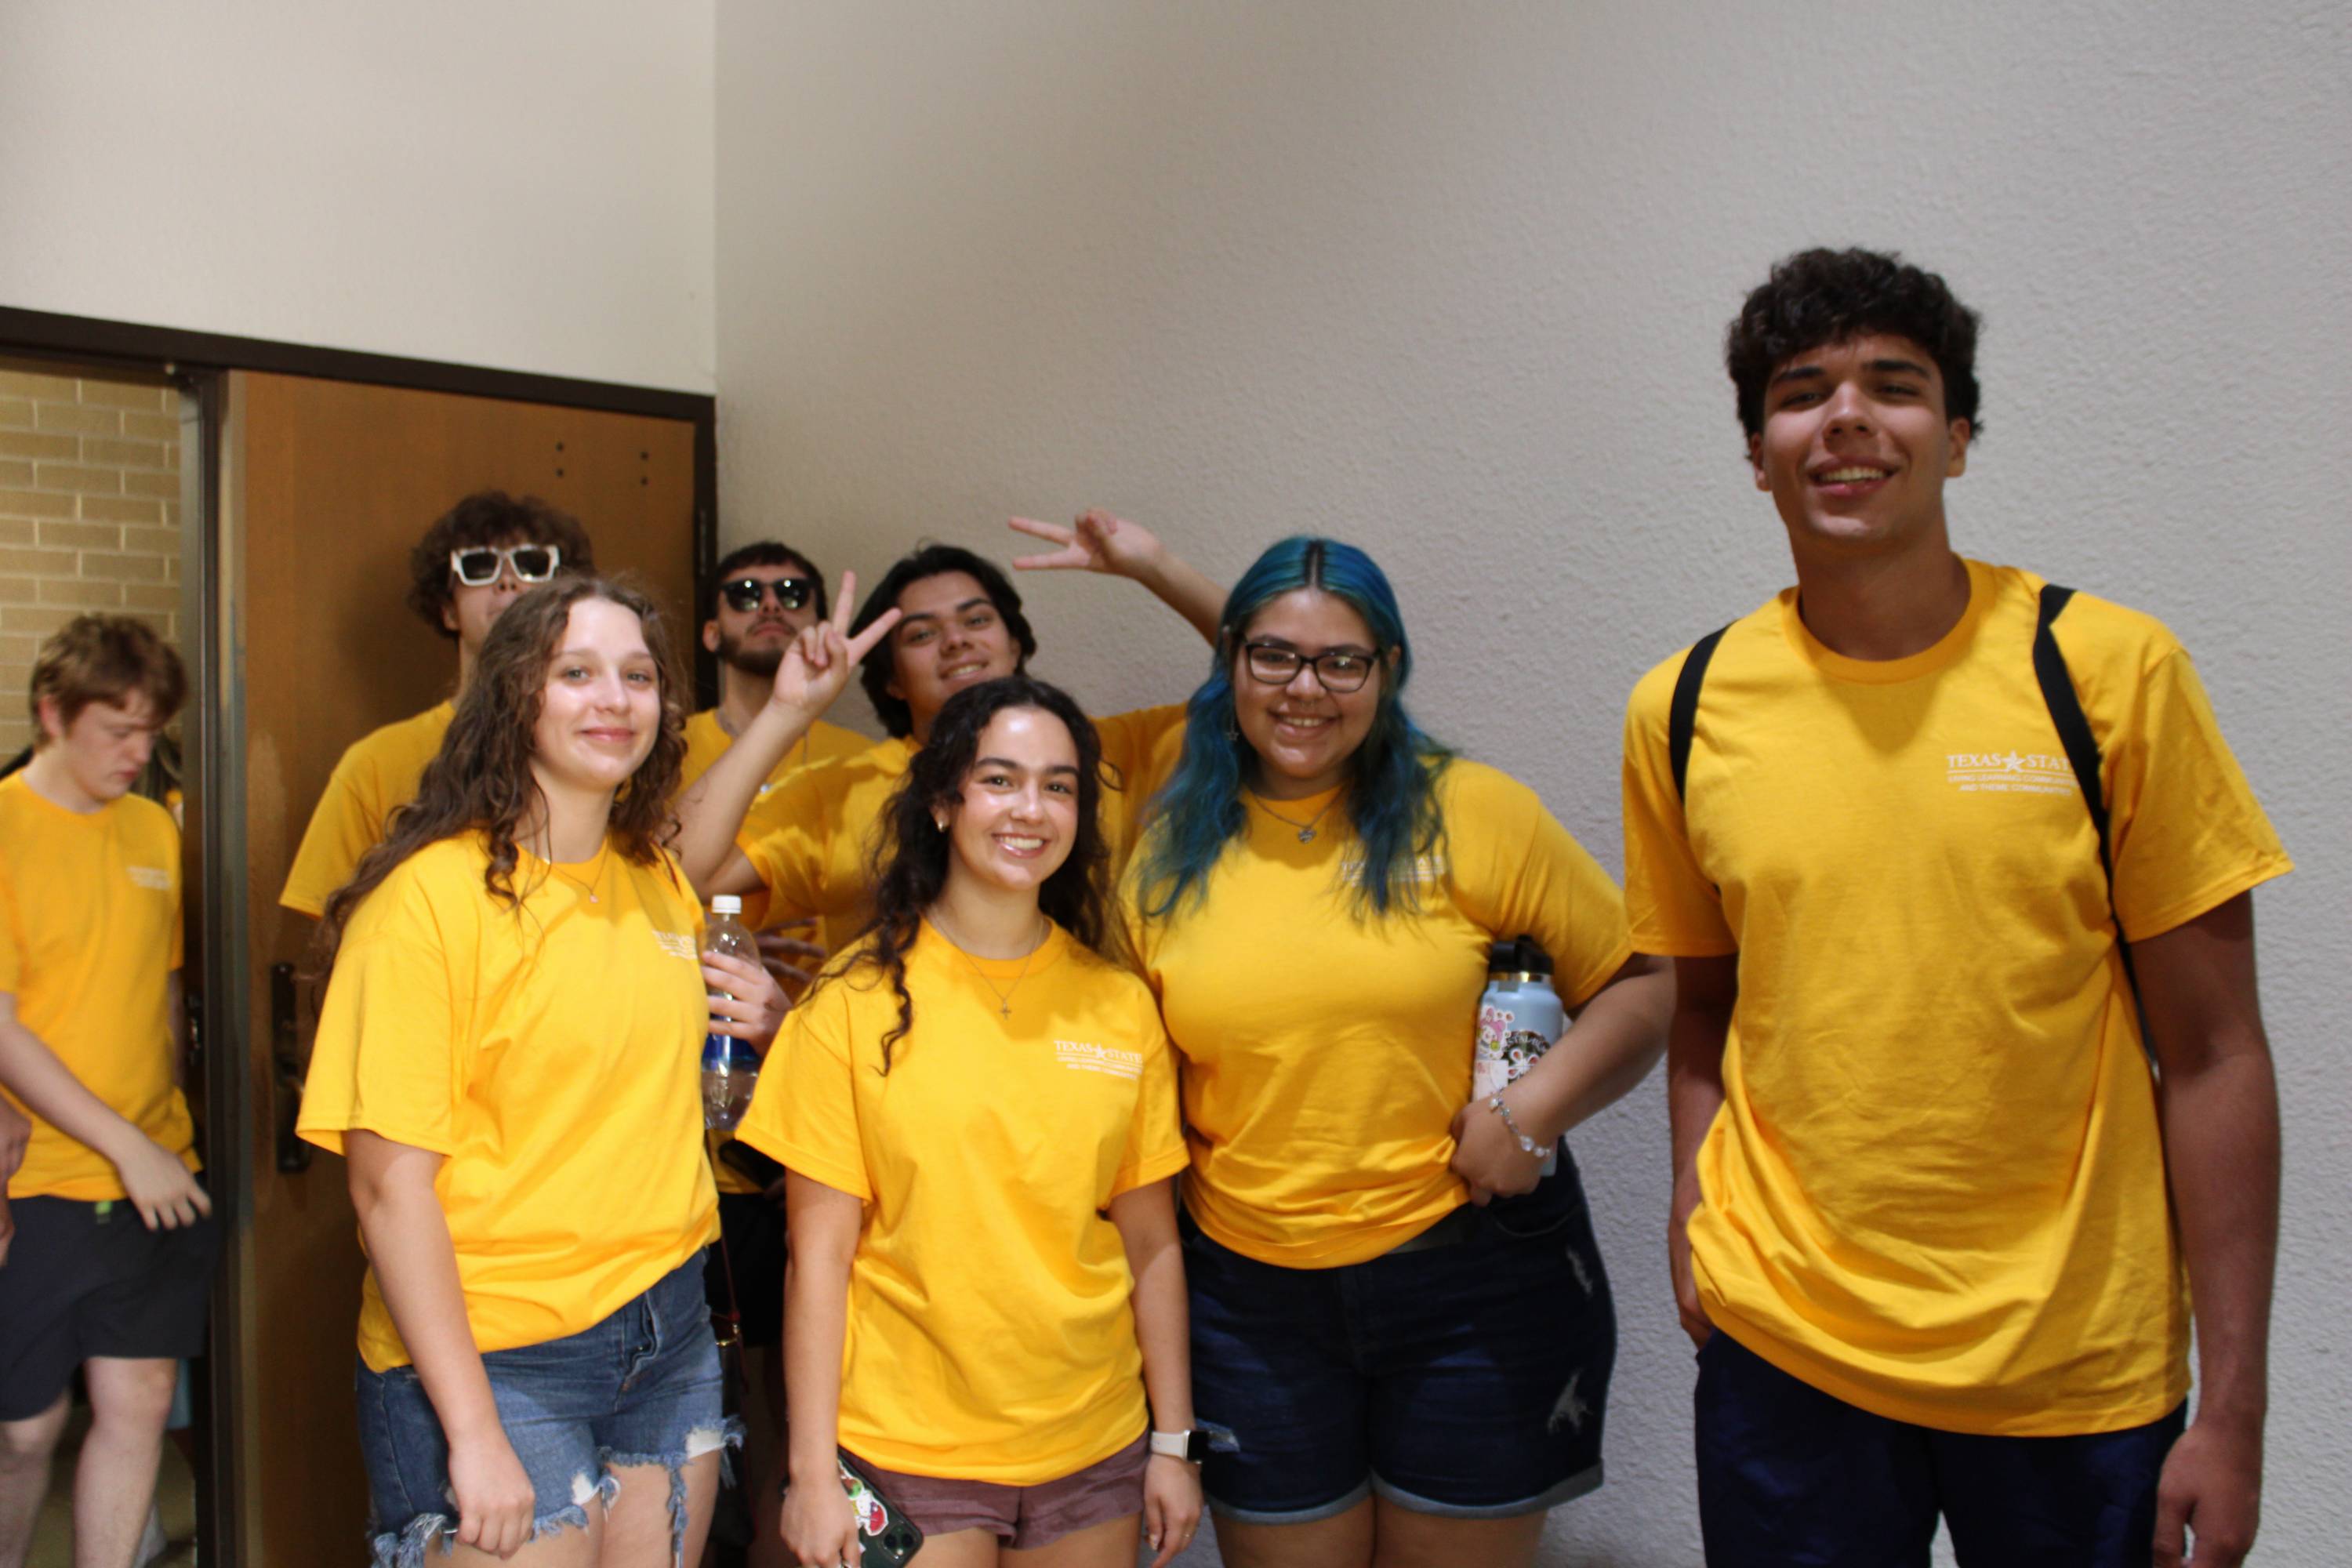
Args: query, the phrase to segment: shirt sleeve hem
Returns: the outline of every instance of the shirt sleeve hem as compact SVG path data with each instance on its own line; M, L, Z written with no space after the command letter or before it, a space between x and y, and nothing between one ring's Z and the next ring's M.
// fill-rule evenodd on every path
M278 902L282 907L313 918L324 918L324 900L310 894L289 888L281 892Z
M873 1199L873 1192L862 1171L785 1141L766 1142L756 1131L748 1135L739 1128L737 1139L778 1160L791 1171L866 1202Z
M1562 998L1564 1005L1572 1007L1580 1006L1604 987L1632 956L1635 950L1629 936L1615 944L1608 960L1580 979L1574 991Z
M1179 1173L1190 1166L1190 1148L1181 1142L1132 1167L1122 1169L1114 1179L1111 1196L1115 1198Z
M446 1136L385 1125L364 1120L319 1123L299 1122L295 1132L299 1139L339 1154L346 1153L346 1133L364 1130L384 1140L448 1158L456 1153L453 1143Z
M2168 905L2145 921L2126 926L2126 940L2134 942L2144 942L2180 927L2259 885L2293 871L2293 861L2283 854L2266 854L2255 862L2237 868L2203 888Z
M1736 955L1739 950L1737 942L1726 939L1676 937L1636 930L1630 940L1633 952L1668 958L1689 957L1720 957Z

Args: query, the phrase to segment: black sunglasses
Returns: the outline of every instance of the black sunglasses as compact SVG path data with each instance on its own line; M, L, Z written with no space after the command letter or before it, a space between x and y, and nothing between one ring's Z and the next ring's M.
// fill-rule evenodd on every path
M813 580L800 577L783 577L772 581L748 576L723 583L719 591L727 605L739 613L756 612L771 587L777 605L786 611L797 611L811 602L815 585Z

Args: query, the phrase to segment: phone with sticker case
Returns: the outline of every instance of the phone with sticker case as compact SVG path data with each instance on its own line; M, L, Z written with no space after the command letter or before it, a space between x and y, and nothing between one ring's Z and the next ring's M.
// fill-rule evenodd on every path
M845 1451L836 1452L840 1479L857 1516L861 1550L859 1568L902 1568L919 1552L924 1538L921 1531L893 1503L884 1496L857 1468Z

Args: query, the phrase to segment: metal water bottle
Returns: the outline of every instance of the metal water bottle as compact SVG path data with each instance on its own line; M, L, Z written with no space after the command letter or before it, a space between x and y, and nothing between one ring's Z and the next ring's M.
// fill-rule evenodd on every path
M1474 1048L1473 1095L1481 1103L1528 1071L1568 1027L1567 1013L1551 984L1551 961L1531 936L1492 944L1488 982L1479 1004ZM1544 1153L1541 1173L1549 1177L1558 1167L1557 1145Z
M707 1035L701 1056L701 1091L707 1128L730 1131L740 1121L751 1101L760 1068L760 1057L748 1042L714 1030ZM758 963L759 957L756 942L740 921L740 898L721 894L713 898L703 941L706 949Z

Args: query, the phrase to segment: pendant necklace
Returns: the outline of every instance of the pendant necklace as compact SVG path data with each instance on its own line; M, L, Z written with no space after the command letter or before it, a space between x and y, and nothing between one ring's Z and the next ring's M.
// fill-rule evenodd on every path
M1302 844L1311 843L1316 837L1318 825L1338 801L1343 792L1336 793L1310 819L1302 823L1277 811L1253 793L1248 798L1267 815L1297 830L1297 840Z
M600 880L609 845L608 839L600 847L596 855L589 864L589 876L584 881L567 871L559 864L551 859L547 863L551 872L578 889L590 904L601 904L601 899L595 889Z
M1010 985L1000 989L993 980L949 930L934 910L929 916L931 921L1000 1003L999 1010L1001 1016L1011 1017L1011 996L1022 982L1034 955L1045 943L1051 933L1051 919L1039 914L1046 929L1023 958L1021 968Z

